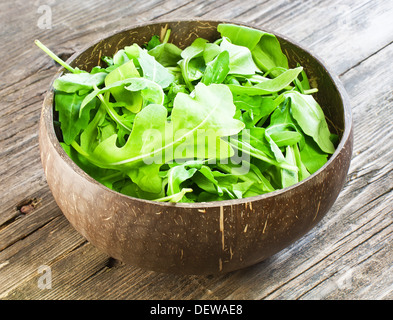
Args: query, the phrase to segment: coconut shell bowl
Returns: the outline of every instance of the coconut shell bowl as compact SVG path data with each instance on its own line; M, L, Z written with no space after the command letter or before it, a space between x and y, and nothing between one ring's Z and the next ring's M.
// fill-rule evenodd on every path
M353 137L351 112L348 98L342 85L320 60L299 45L285 37L269 30L263 30L276 34L292 68L300 62L310 79L318 88L315 98L322 107L332 129L339 137L338 146L325 165L309 177L290 187L258 196L234 200L196 203L166 203L139 199L124 195L109 189L89 176L72 161L62 148L55 130L54 96L53 81L63 73L64 68L57 72L43 102L39 131L39 143L42 162L48 185L58 206L74 228L93 245L110 256L127 264L153 271L176 274L198 274L202 275L224 273L253 265L279 252L303 236L319 223L334 204L346 180L352 154ZM70 65L88 71L99 63L102 55L110 56L123 47L135 43L143 45L154 35L160 35L163 28L171 28L171 42L185 49L195 38L200 37L213 41L220 37L216 27L221 21L182 20L143 24L114 34L76 53L67 61Z

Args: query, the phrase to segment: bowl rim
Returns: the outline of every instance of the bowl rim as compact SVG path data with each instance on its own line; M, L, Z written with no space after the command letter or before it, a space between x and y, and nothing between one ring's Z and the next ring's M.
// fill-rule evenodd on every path
M100 39L91 44L85 45L73 54L65 61L69 64L85 51L95 45L119 33L126 32L138 28L159 24L171 24L189 22L222 23L234 24L259 30L274 34L283 40L292 44L311 55L320 66L324 69L336 88L343 106L344 128L341 139L335 151L324 165L311 175L295 184L288 187L276 190L263 194L245 198L206 202L182 203L161 202L133 197L116 191L107 187L90 176L75 163L67 154L60 144L55 133L53 122L53 108L50 108L50 117L46 118L45 124L49 140L60 157L78 174L83 178L100 188L132 201L136 201L155 206L166 207L189 209L199 209L215 207L221 207L242 204L248 204L255 201L259 201L280 195L297 188L316 178L323 171L333 163L343 149L352 133L353 121L350 99L343 84L336 74L332 72L326 63L319 56L287 36L263 26L258 26L252 23L245 23L238 20L193 18L184 19L163 19L151 20L137 24L133 24L126 28L118 29L106 34ZM63 73L65 69L61 66L51 80L43 102L42 112L44 112L47 104L53 105L54 92L53 83Z

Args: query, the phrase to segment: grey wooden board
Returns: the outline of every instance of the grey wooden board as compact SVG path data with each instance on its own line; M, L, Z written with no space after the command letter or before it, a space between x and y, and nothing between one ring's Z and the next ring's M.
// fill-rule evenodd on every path
M109 1L47 1L51 15L51 29L42 29L43 1L29 2L4 0L2 4L0 38L0 111L0 299L393 299L393 164L393 99L392 95L393 77L391 70L393 55L393 2L383 0L333 1L237 1L182 1L176 0L118 1L112 6ZM347 182L332 209L316 227L294 244L267 260L249 268L218 276L178 276L155 273L124 265L96 249L74 230L64 217L54 201L46 182L39 155L38 142L38 125L42 101L51 79L58 67L32 43L38 38L63 58L106 35L140 22L188 18L229 19L275 30L299 42L321 58L341 79L350 96L353 108L355 137L354 153ZM52 289L40 289L40 266L50 266L52 273ZM19 207L32 201L38 204L27 214L21 214Z

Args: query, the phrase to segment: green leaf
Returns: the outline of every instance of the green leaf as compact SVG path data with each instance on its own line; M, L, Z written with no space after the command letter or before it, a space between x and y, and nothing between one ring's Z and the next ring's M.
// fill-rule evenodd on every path
M165 190L164 186L165 182L164 180L162 183L161 191L159 193L155 193L147 192L141 189L136 183L132 182L132 180L128 179L129 180L125 180L125 182L122 186L118 187L117 191L130 196L137 198L150 200L154 200L160 198L165 197Z
M120 65L124 64L130 60L130 59L127 54L125 50L124 49L120 49L114 54L113 59L113 64L116 65Z
M262 173L257 166L251 163L244 163L244 161L242 165L224 164L218 163L217 167L225 172L226 172L238 177L241 180L250 184L250 188L247 191L250 197L252 192L254 196L257 195L273 191L275 190L267 179Z
M96 86L97 87L101 86L104 82L107 73L103 72L92 74L87 73L83 72L84 73L79 73L75 74L71 73L67 73L63 75L55 80L53 85L55 90L64 92L69 93L84 93L91 90Z
M142 106L142 97L140 93L133 93L123 87L114 87L109 90L117 102L123 103L125 107L129 110L133 112L139 112ZM130 60L110 72L105 79L105 86L109 86L119 81L124 80L131 78L140 77L139 73L135 67L133 60Z
M131 133L125 145L121 148L117 147L116 143L117 135L112 136L100 143L94 151L93 155L100 161L107 164L108 167L114 167L122 165L124 163L130 163L142 165L144 160L147 165L153 163L149 159L154 155L154 151L162 144L162 140L165 135L165 127L167 114L167 110L161 105L152 104L141 110L137 115L136 115Z
M291 91L283 94L291 100L291 112L293 117L306 135L311 136L321 149L323 151L330 154L334 153L335 148L330 139L330 133L323 111L319 105L311 95L305 95L295 91Z
M201 189L209 193L214 194L221 196L223 195L223 191L219 185L210 167L204 165L196 172L194 174L192 178L193 182Z
M295 80L295 82L296 86L300 93L303 93L304 95L305 91L307 91L311 89L309 81L306 73L304 69L299 75L298 79ZM301 65L297 64L298 67Z
M219 24L217 29L223 37L228 37L231 41L234 44L247 47L251 52L255 63L262 71L268 71L277 67L288 69L288 60L286 56L282 51L280 43L277 38L277 37L272 34L251 28L232 24ZM280 71L271 71L272 75L276 76L280 74Z
M177 66L178 62L181 60L181 56L182 50L175 45L171 43L164 43L156 46L148 51L149 54L155 58L158 63L165 67L172 67Z
M205 62L202 56L198 56L200 57L196 57L189 61L187 71L188 81L191 82L201 79L205 71L206 67Z
M223 82L228 74L230 70L229 63L229 55L228 51L223 51L213 60L207 64L206 69L202 78L201 82L205 84L205 85L209 85L213 83L219 84Z
M115 110L114 107L114 103L109 102L109 92L106 92L105 97L102 96L102 94L99 94L98 97L100 99L108 114L117 124L128 132L132 130L131 128L126 121L124 121L123 117L118 114Z
M113 57L108 56L104 56L100 58L102 59L100 60L104 61L107 65L109 67L113 65L114 65L113 58Z
M183 50L168 42L170 34L169 28L162 42L156 35L142 48L136 44L119 49L112 57L105 57L108 68L94 67L90 73L68 66L46 48L45 52L74 74L65 74L55 82L55 107L59 114L59 121L64 140L61 144L73 161L92 177L109 188L133 197L164 202L220 201L254 196L292 185L306 178L325 164L338 136L330 133L322 109L310 94L318 90L311 89L306 73L300 65L290 70L287 59L281 50L280 43L274 35L256 29L230 24L221 24L217 27L222 37L211 43L200 37Z
M162 188L162 178L158 175L161 165L159 164L151 164L132 169L126 172L133 182L137 184L139 188L144 191L150 193L156 194L161 192Z
M182 51L181 55L182 59L178 62L181 68L182 74L185 82L189 90L191 91L194 89L194 85L191 83L193 78L191 74L189 65L191 60L200 56L203 54L207 40L202 38L196 38L193 43Z
M282 99L280 98L269 97L256 95L252 96L242 94L244 95L234 95L234 102L238 110L243 111L242 116L243 121L246 125L247 128L252 128L258 124L260 127L265 121L277 107Z
M83 131L80 135L80 145L82 149L88 153L91 153L99 143L98 139L99 131L99 126L104 122L106 113L105 107L104 107L101 102L101 106L98 109L92 121L85 127Z
M222 51L219 45L218 45L214 43L206 43L203 50L203 58L205 62L205 64L207 64L216 58Z
M164 94L162 89L157 83L148 80L144 78L134 78L129 85L128 85L123 88L132 92L139 92L142 98L144 106L151 104L164 104Z
M153 35L151 39L149 41L144 47L146 48L144 49L150 50L160 45L161 43L160 39L158 35Z
M206 130L213 129L217 136L229 136L237 133L244 128L244 124L240 121L233 118L236 110L231 93L225 85L215 84L207 86L201 83L196 86L193 97L183 93L179 93L175 98L174 107L172 111L172 121L174 125L174 130L184 129L195 130Z
M68 93L60 91L55 91L55 108L59 113L59 120L61 125L61 129L63 136L64 142L67 144L71 144L82 130L86 127L89 122L90 118L90 110L96 106L96 100L91 100L87 105L83 112L80 115L80 110L82 102L85 96L80 96L76 93Z
M144 78L140 78L128 78L123 80L117 81L101 89L96 89L88 94L84 99L81 106L81 110L92 100L98 95L105 93L114 89L115 88L123 88L130 91L135 92L140 91L142 98L146 101L144 104L152 103L163 104L164 98L164 94L162 89L160 85L150 80Z
M187 88L184 84L181 84L174 82L169 87L165 97L166 98L165 101L166 101L164 105L166 106L168 110L172 108L174 100L177 94L181 92L187 94L189 94L189 92Z
M318 170L327 162L328 154L322 151L311 137L306 137L306 141L303 147L300 151L301 160L302 162L310 173L312 174Z
M259 42L261 37L265 33L253 28L231 24L224 24L219 24L217 27L218 32L220 33L222 37L226 37L230 39L232 43L239 46L243 46L251 50L255 48Z
M232 84L228 84L228 86L231 90L233 94L244 95L251 95L249 96L258 95L269 95L273 93L276 93L284 89L296 79L299 74L303 69L302 66L297 68L288 70L273 79L266 78L266 80L257 84L253 86L245 86Z
M250 51L247 47L236 45L228 41L226 37L224 37L220 45L220 49L229 53L229 70L230 68L229 74L233 74L252 75L256 72L260 71L254 62Z
M230 137L229 142L232 147L237 149L243 153L250 155L250 156L277 167L278 168L286 168L290 170L297 170L293 165L289 164L285 161L284 157L272 157L267 153L271 153L273 151L264 152L252 146L249 142Z
M309 176L310 176L310 173L305 165L302 161L301 155L299 149L298 144L292 145L294 153L297 167L299 168L298 175L299 181L303 180Z
M264 33L261 38L257 46L252 50L252 54L255 62L258 67L263 71L267 71L271 70L271 74L274 76L278 76L281 72L273 69L280 67L288 69L288 60L285 54L282 53L280 44L277 38L272 34L268 33Z
M280 148L286 146L291 146L297 144L302 139L302 135L299 133L295 131L284 130L282 131L275 132L270 134L270 136L278 147Z
M146 51L148 50L138 47L139 53L138 61L140 65L143 72L143 77L147 79L155 82L160 85L163 89L167 88L174 80L174 76L151 55Z
M164 197L156 199L154 199L155 201L160 202L180 202L186 194L186 193L193 192L193 190L189 188L184 188L178 193L174 194Z
M267 134L268 134L278 147L291 146L302 141L304 141L304 137L300 129L299 129L290 112L289 104L285 100L285 102L275 110L271 116L269 125L266 129Z
M282 177L282 188L285 188L290 186L299 182L298 170L294 170L282 169L281 175ZM288 146L287 145L286 150L285 160L289 163L296 166L296 162L295 153L292 146Z
M172 195L180 192L182 188L181 189L181 184L185 182L186 180L191 179L197 170L198 169L194 167L188 168L187 166L187 162L183 164L175 166L168 171L167 176L168 182L167 193L168 195Z

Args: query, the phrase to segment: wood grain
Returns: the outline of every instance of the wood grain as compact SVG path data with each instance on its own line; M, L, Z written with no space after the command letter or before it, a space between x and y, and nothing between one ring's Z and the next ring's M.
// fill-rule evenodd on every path
M393 59L393 2L380 0L338 1L291 1L287 0L269 1L187 1L173 0L119 1L113 6L104 1L48 1L52 14L52 29L41 29L36 25L40 15L37 10L45 1L28 2L4 0L0 11L1 31L0 53L2 57L0 72L0 160L0 299L393 299L393 192L393 124L392 74L388 65ZM56 205L46 183L39 156L38 143L38 124L43 97L58 66L35 47L32 43L36 37L65 59L74 52L101 37L140 22L155 20L167 20L188 17L230 19L272 29L301 43L323 59L341 79L350 96L353 108L355 135L354 154L347 182L337 201L326 217L311 232L291 246L266 261L246 269L219 276L177 276L149 272L121 264L95 249L71 227ZM50 265L53 275L52 289L42 290L36 285L40 275L37 268L42 265ZM39 204L28 214L21 213L20 207L35 198Z

